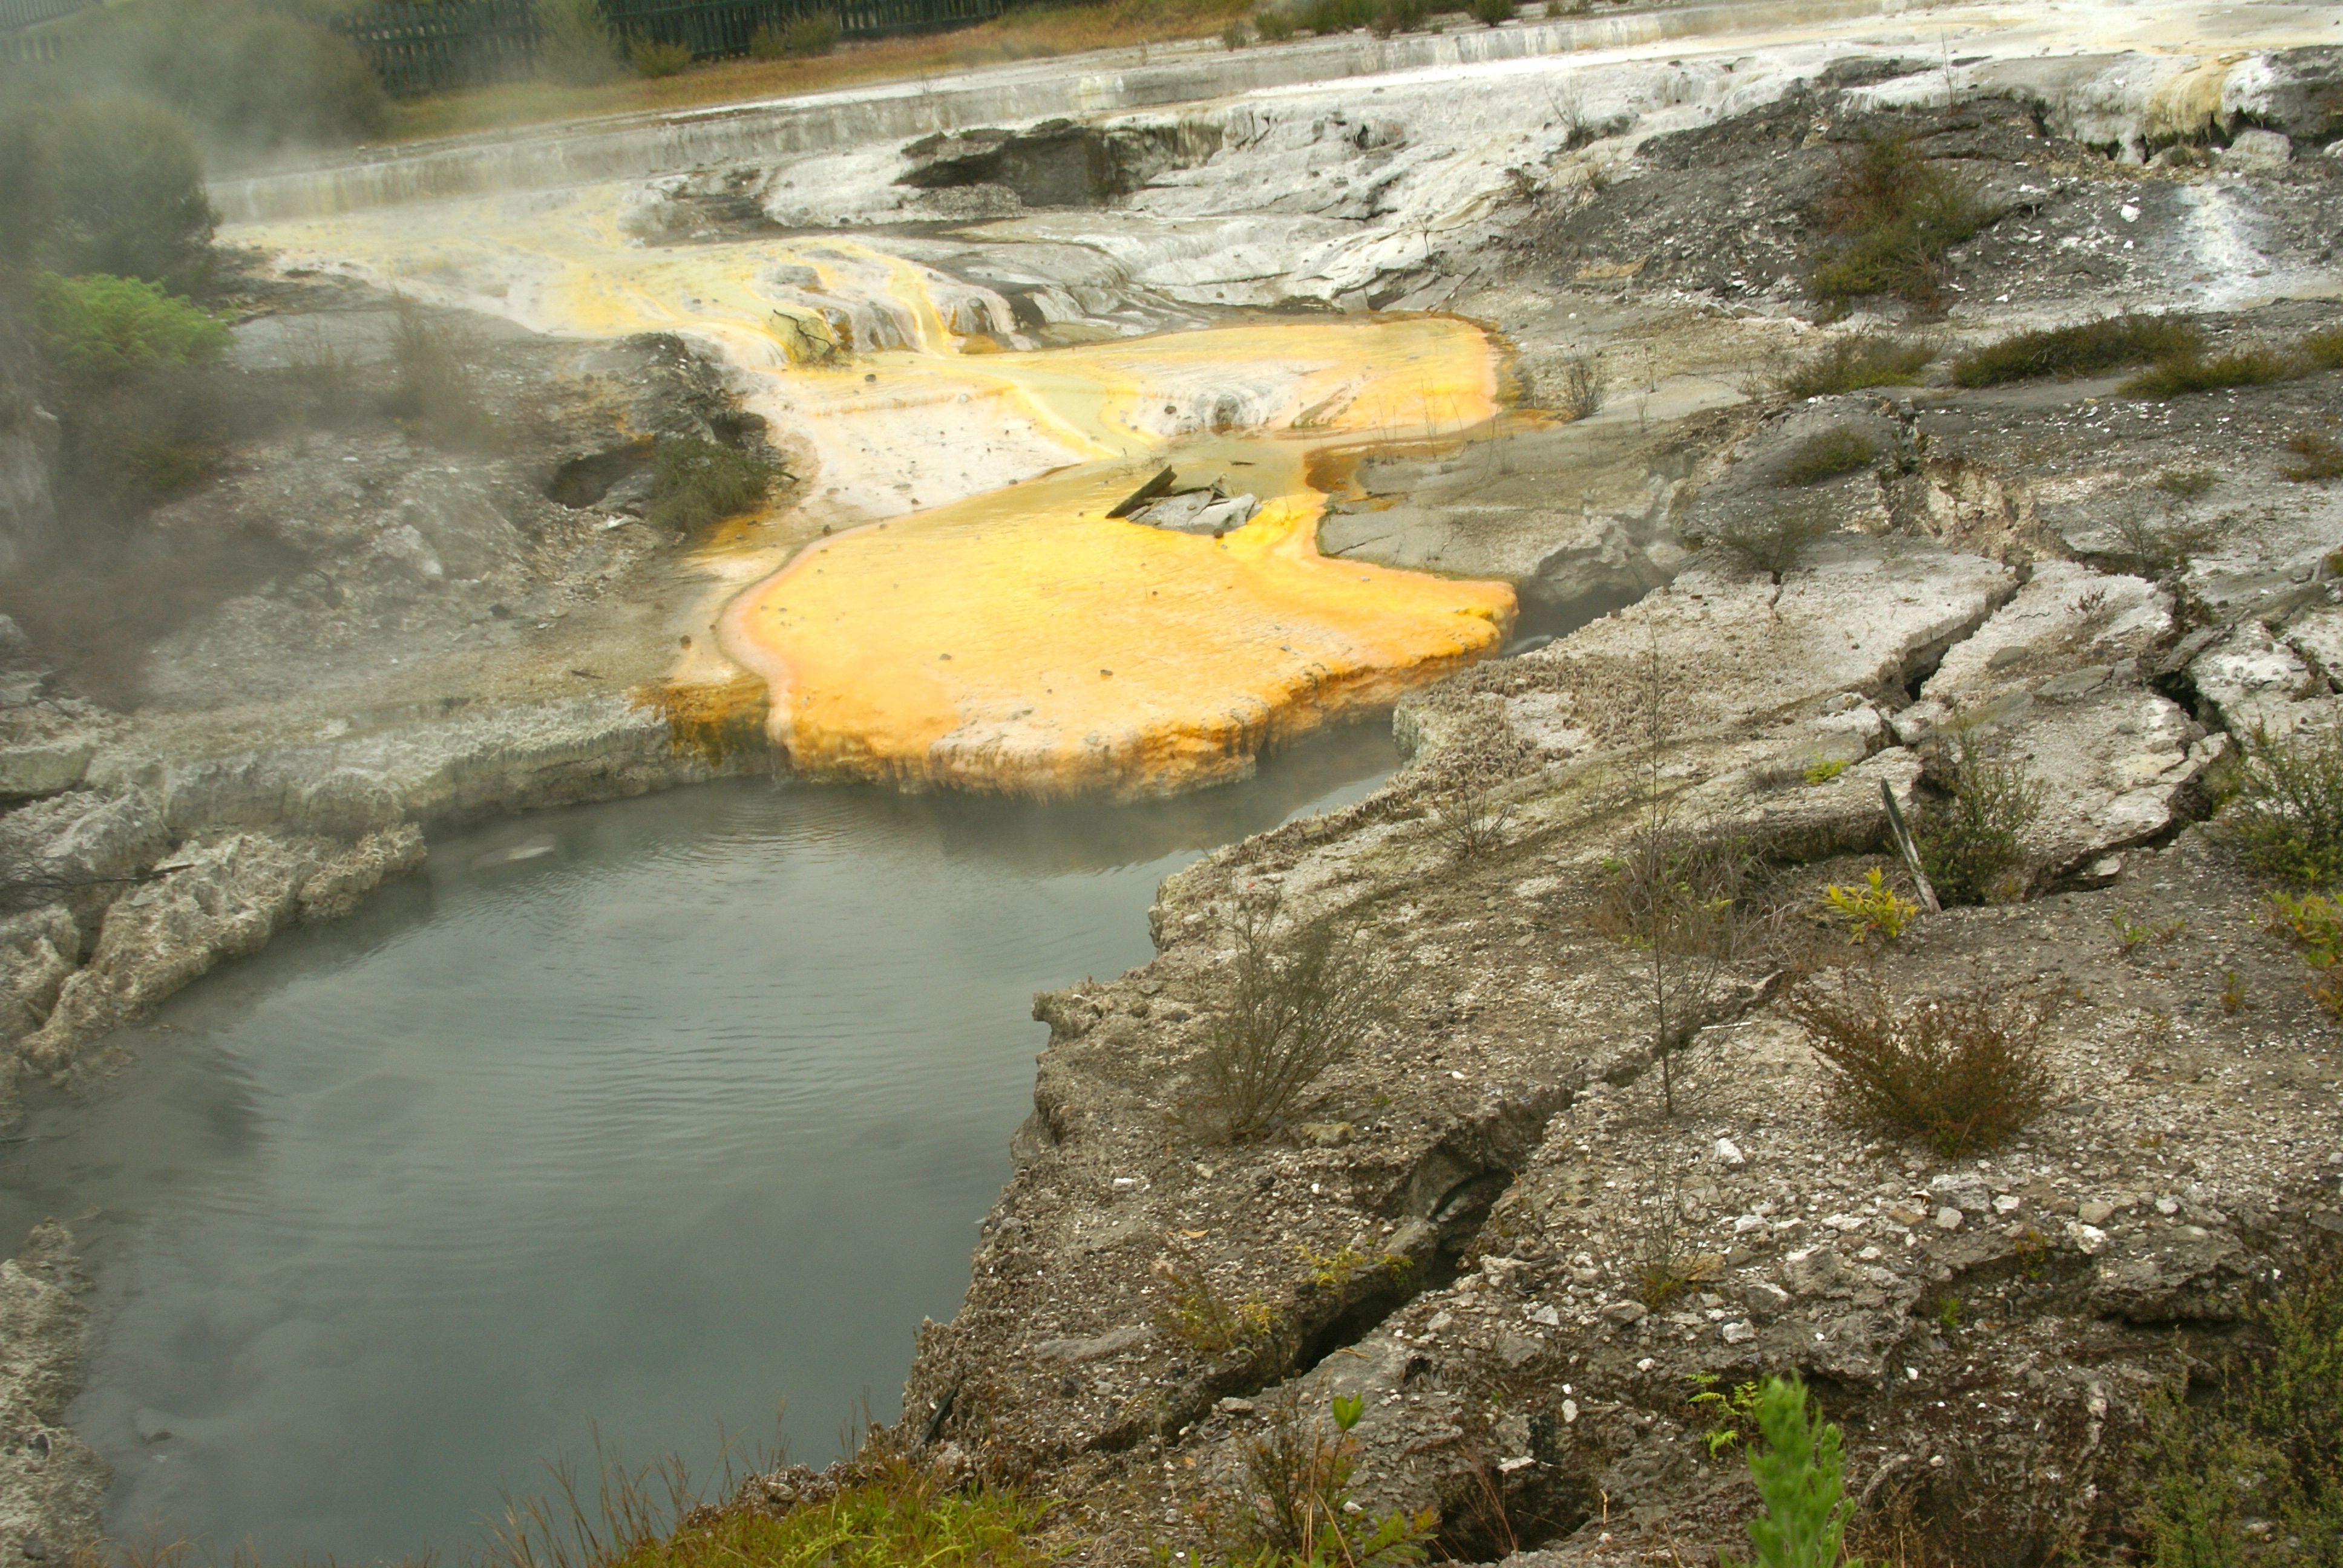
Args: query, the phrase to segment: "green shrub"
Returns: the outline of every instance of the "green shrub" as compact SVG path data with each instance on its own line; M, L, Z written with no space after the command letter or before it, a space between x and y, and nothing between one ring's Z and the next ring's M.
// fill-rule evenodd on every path
M2343 882L2343 731L2298 731L2280 738L2258 731L2245 740L2237 792L2227 814L2230 832L2248 864L2263 874L2305 889L2330 888Z
M1831 530L1821 508L1811 504L1781 504L1756 508L1735 514L1712 531L1707 541L1721 550L1743 571L1766 574L1776 583L1801 560L1808 548Z
M693 64L693 55L689 45L681 44L637 41L629 48L629 61L636 73L645 78L657 79L679 75Z
M1359 934L1322 920L1288 933L1279 930L1280 903L1272 897L1241 901L1222 928L1234 950L1219 970L1223 990L1211 1008L1197 1066L1201 1095L1213 1120L1212 1132L1232 1143L1256 1140L1276 1129L1318 1076L1355 1051L1384 1011L1385 976Z
M1326 35L1367 26L1376 21L1379 10L1378 0L1310 0L1300 16L1301 24L1318 35Z
M1513 0L1471 0L1470 13L1475 20L1489 26L1495 26L1512 19L1514 14Z
M1755 1416L1763 1442L1748 1446L1747 1463L1765 1511L1746 1527L1757 1553L1749 1566L1727 1553L1719 1553L1725 1568L1837 1568L1842 1557L1842 1537L1855 1504L1844 1497L1845 1460L1840 1429L1824 1421L1818 1410L1809 1413L1807 1392L1795 1376L1766 1378L1755 1398Z
M1951 246L1974 236L1996 216L1982 202L1973 181L1919 156L1903 137L1878 137L1866 142L1846 165L1820 214L1825 239L1808 279L1816 298L1841 303L1862 296L1885 294L1928 305L1936 299L1942 263Z
M2298 364L2283 355L2265 348L2248 348L2208 359L2193 355L2178 356L2160 360L2149 369L2122 384L2119 389L2126 396L2162 400L2191 393L2238 387L2268 385L2284 381L2298 373Z
M1775 378L1775 388L1781 397L1795 399L1836 395L1874 387L1916 384L1919 370L1935 357L1935 349L1926 344L1902 341L1882 334L1864 333L1839 337L1810 354L1789 361Z
M1866 434L1843 426L1805 437L1794 448L1783 470L1782 480L1788 485L1809 486L1855 471L1873 462L1879 456L1876 443Z
M793 58L809 58L829 55L836 49L842 36L841 24L834 12L823 11L794 17L783 30L780 40L782 55Z
M201 164L184 123L168 110L127 96L113 95L74 100L18 111L5 140L25 161L15 176L26 186L25 206L7 214L8 248L45 269L65 275L99 274L147 279L178 292L198 292L209 284L215 266L211 240L216 218L205 191Z
M2343 326L2337 326L2313 334L2307 337L2302 347L2303 357L2309 365L2319 369L2343 369Z
M618 46L595 0L535 0L539 33L538 68L540 74L557 82L576 85L590 85L611 81L619 74Z
M2215 471L2208 467L2160 470L2152 483L2157 490L2180 499L2196 499L2209 492L2216 482Z
M719 442L695 437L664 437L656 445L654 494L646 518L653 526L679 532L695 532L723 519L750 511L764 503L780 469L777 461Z
M2308 989L2311 996L2329 1016L2343 1020L2343 903L2316 892L2297 898L2279 891L2270 894L2269 926L2296 943L2312 972Z
M1385 37L1397 34L1423 30L1431 15L1429 0L1384 0L1370 25L1377 36Z
M1229 1545L1228 1568L1395 1568L1422 1562L1437 1517L1433 1513L1370 1516L1351 1497L1351 1482L1364 1454L1350 1431L1364 1413L1361 1399L1337 1395L1332 1401L1333 1432L1302 1412L1299 1394L1289 1392L1272 1402L1259 1433L1243 1439L1239 1452L1242 1497L1232 1519L1224 1511L1214 1530Z
M378 136L389 126L389 104L377 81L350 45L322 24L329 6L288 0L148 0L145 3L93 7L65 25L65 48L55 84L74 95L123 92L166 105L185 117L211 148L234 159L286 147L341 145Z
M1926 812L1916 836L1927 876L1943 902L1974 904L2002 900L2022 891L2023 833L2039 815L2042 789L2026 777L2020 765L1997 757L1966 734L1957 737L1951 763L1951 797Z
M1242 18L1230 21L1224 27L1221 35L1223 47L1232 52L1246 47L1252 40L1252 31Z
M38 298L40 337L44 357L51 375L76 386L94 388L113 386L159 371L205 363L217 357L230 343L227 328L213 316L144 280L102 275L64 278L50 275L41 279Z
M1253 26L1260 39L1264 42L1274 43L1288 41L1293 36L1297 29L1295 21L1291 15L1281 10L1271 9L1259 12L1253 16Z
M1961 387L1973 388L2037 378L2076 378L2128 366L2197 356L2202 349L2202 337L2194 324L2180 317L2125 315L2068 327L2018 334L1960 357L1954 365L1954 380Z
M2286 477L2298 482L2316 482L2343 477L2343 446L2333 439L2312 431L2302 431L2290 436L2286 446L2299 460L2287 465L2283 470Z
M2149 1568L2253 1568L2343 1563L2343 1263L2328 1242L2314 1251L2305 1268L2288 1271L2271 1297L2247 1306L2245 1316L2266 1346L2231 1361L2209 1398L2192 1400L2181 1387L2147 1400L2147 1483L2138 1524Z

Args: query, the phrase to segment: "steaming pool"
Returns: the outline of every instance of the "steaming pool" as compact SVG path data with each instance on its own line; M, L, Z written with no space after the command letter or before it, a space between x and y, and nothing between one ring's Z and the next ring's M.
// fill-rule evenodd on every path
M1367 725L1331 732L1271 760L1254 780L1149 805L1052 807L867 789L732 783L528 817L435 839L427 867L338 925L300 930L186 990L121 1040L133 1063L82 1096L36 1098L0 1172L0 1216L15 1237L48 1214L72 1224L96 1284L87 1382L68 1420L116 1470L108 1533L351 1561L467 1553L504 1493L543 1492L551 1460L679 1453L705 1473L729 1434L737 1453L786 1441L793 1457L822 1462L866 1398L880 1420L895 1414L918 1322L955 1311L980 1220L1010 1172L1007 1137L1031 1107L1033 990L1117 972L1151 956L1144 914L1161 879L1221 842L1366 794L1397 761L1386 730Z

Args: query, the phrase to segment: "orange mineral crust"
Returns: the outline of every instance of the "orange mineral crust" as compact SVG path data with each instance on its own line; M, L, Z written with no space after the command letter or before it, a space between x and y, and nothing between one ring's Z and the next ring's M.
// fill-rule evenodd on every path
M1215 541L1104 518L1126 484L1067 475L825 541L739 601L726 617L726 647L773 682L772 735L804 771L1044 794L1102 789L1127 795L1161 792L1246 772L1263 741L1309 729L1344 712L1386 705L1412 685L1494 648L1513 618L1513 594L1503 583L1461 582L1322 558L1312 544L1319 508L1316 496L1281 498L1247 526Z

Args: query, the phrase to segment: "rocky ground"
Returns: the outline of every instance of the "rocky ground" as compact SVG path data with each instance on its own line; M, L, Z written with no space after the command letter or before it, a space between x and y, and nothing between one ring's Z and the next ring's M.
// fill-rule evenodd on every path
M1078 1562L1204 1550L1245 1448L1286 1401L1360 1395L1361 1506L1438 1510L1440 1546L1463 1561L1625 1562L1733 1540L1753 1500L1698 1391L1799 1370L1849 1432L1853 1489L1937 1521L1961 1561L2015 1561L2115 1528L2142 1396L2181 1367L2176 1328L2217 1344L2249 1292L2343 1219L2334 1033L2213 813L2240 736L2332 722L2343 672L2338 487L2288 477L2289 439L2343 421L2343 372L2152 401L2104 379L1956 389L1948 357L2016 329L2124 309L2188 309L2219 353L2333 326L2343 135L2334 51L2297 49L2207 67L2189 55L2037 54L1999 36L1982 55L1804 40L1750 55L1715 43L1544 75L1394 80L1358 105L1298 94L1083 127L1027 126L655 182L624 220L654 240L808 225L887 226L894 248L997 299L1022 347L1198 323L1232 309L1454 308L1504 330L1523 406L1496 425L1332 473L1325 550L1517 582L1525 648L1403 703L1411 767L1372 799L1231 847L1164 886L1148 968L1036 1002L1052 1040L960 1315L923 1332L899 1440L940 1462L1020 1476L1066 1500L1054 1526ZM237 332L238 373L311 387L302 414L240 444L218 482L158 511L147 575L84 573L0 628L0 1040L11 1066L71 1077L113 1025L295 920L330 917L417 859L435 823L687 781L766 759L644 698L701 639L731 568L647 518L651 435L790 444L735 419L719 366L674 338L568 344L467 318L482 418L450 429L389 415L399 317L387 297L342 281L255 277ZM2052 1104L2011 1142L1958 1161L1835 1120L1793 1000L1854 986L1897 1006L1961 993L2041 1023ZM1229 911L1274 890L1284 917L1355 923L1385 972L1386 1023L1264 1142L1222 1143L1198 1111L1198 1056L1225 982ZM2014 900L1926 916L1897 945L1852 947L1821 890L1900 869L1884 799L1916 815L1944 797L1954 734L1989 741L2042 787ZM1934 300L1825 306L1805 293L1819 207L1863 142L1891 136L1972 182L1992 219L1946 257ZM1750 846L1758 934L1702 976L1690 1023L1655 1052L1648 964L1618 939L1614 859L1651 818ZM55 1424L76 1338L65 1239L44 1234L25 1256L13 1360L5 1537L72 1542L98 1485ZM1780 377L1819 347L1893 333L1935 355L1914 384L1795 400ZM1713 541L1788 507L1825 534L1780 573L1742 568ZM1813 486L1788 477L1802 442L1855 434L1873 455ZM12 507L38 430L19 421L0 454ZM813 515L784 506L765 544L785 552ZM1197 1303L1218 1302L1244 1332L1195 1334ZM1458 811L1492 829L1460 849Z

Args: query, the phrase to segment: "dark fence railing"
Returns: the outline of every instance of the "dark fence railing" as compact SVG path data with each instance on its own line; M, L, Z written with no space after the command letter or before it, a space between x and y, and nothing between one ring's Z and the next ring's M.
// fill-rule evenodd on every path
M334 27L357 49L393 95L406 95L522 78L534 68L538 35L533 0L382 0L335 21ZM744 55L759 27L779 31L794 19L824 12L835 15L844 36L867 37L945 28L987 20L1001 14L1006 0L599 0L600 7L621 43L648 42L686 45L697 59ZM0 0L0 5L50 3L55 0Z
M35 26L66 16L95 4L97 0L0 0L0 33Z

